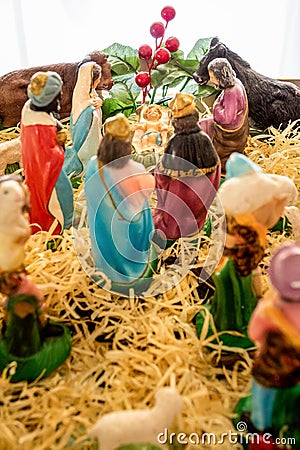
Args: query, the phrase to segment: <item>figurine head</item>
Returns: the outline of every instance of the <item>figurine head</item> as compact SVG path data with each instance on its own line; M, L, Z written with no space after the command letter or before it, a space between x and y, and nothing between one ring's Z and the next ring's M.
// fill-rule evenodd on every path
M173 412L176 414L180 412L183 406L183 398L178 392L175 388L169 387L161 387L155 394L155 403L156 407L160 408L164 408Z
M103 164L114 163L115 167L123 167L127 161L127 160L131 153L131 145L130 136L131 130L129 121L124 114L119 113L119 114L107 119L104 125L104 137L100 143L97 156L99 162Z
M93 89L97 89L97 88L100 84L101 80L102 70L100 66L96 63L93 65L92 72L92 87Z
M225 58L214 58L208 65L208 72L210 77L210 81L218 88L223 89L233 86L235 83L235 74L229 61Z
M30 201L29 190L23 182L21 177L12 174L10 175L4 175L0 177L0 208L2 217L2 221L5 216L6 221L8 216L15 217L15 214L23 213L27 213L30 208Z
M155 122L159 121L162 117L162 113L160 107L157 105L150 105L144 110L143 117L144 119L148 121L152 121Z
M219 189L219 196L226 214L232 216L249 213L254 214L263 213L265 208L266 219L268 227L273 226L280 217L285 206L292 204L296 201L298 194L296 187L292 180L285 176L274 174L263 173L257 165L244 155L237 153L232 153L229 158L226 164L226 180ZM272 205L273 215L269 210L268 205ZM270 225L269 221L276 221Z
M39 108L45 107L51 104L54 100L60 93L62 89L63 82L59 74L55 72L51 71L45 72L39 72L35 73L32 77L29 85L27 89L28 96L31 101L33 105Z
M269 267L269 276L272 284L280 294L283 300L294 302L300 302L300 244L295 242L289 242L279 247L274 253L270 260Z
M174 98L170 101L169 106L171 110L172 117L175 119L187 116L192 114L195 113L196 109L194 96L192 94L178 93L177 93Z
M121 141L125 141L129 140L131 128L130 130L130 124L128 120L124 114L120 113L108 119L107 119L104 125L104 129L105 135L109 135L110 137Z

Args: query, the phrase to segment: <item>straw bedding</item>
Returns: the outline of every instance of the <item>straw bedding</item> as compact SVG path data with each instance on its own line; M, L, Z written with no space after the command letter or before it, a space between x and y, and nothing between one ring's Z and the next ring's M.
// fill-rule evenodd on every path
M204 289L199 288L196 269L202 266L213 242L204 236L193 269L190 267L179 282L163 292L144 298L121 298L98 287L84 271L77 258L71 231L64 231L55 252L47 248L47 242L52 239L50 234L42 232L30 237L27 246L26 265L31 278L45 294L49 317L69 325L73 335L73 348L70 356L60 368L47 378L32 382L10 383L9 378L13 365L2 374L0 380L0 450L49 450L70 449L74 450L97 449L96 442L88 438L87 431L95 422L98 416L111 411L151 407L154 402L154 393L161 386L175 385L184 398L184 408L174 424L174 430L188 434L195 433L200 436L202 432L220 434L235 430L231 422L234 406L250 389L251 356L243 350L235 349L233 353L237 356L230 366L220 364L221 346L212 344L212 339L206 336L208 322L204 325L201 337L197 338L192 319L205 300ZM300 132L288 129L281 132L271 128L267 134L249 138L246 154L266 171L290 176L299 189L300 185ZM269 283L264 271L270 254L277 245L293 237L289 232L269 232L267 252L263 262L263 281L265 290ZM159 269L161 275L167 270L183 243L178 241L164 256ZM214 449L216 445L200 441L198 445L188 444L187 449ZM8 139L8 130L0 133L0 141ZM226 439L221 448L232 448L233 444ZM11 129L11 138L18 134L18 130Z

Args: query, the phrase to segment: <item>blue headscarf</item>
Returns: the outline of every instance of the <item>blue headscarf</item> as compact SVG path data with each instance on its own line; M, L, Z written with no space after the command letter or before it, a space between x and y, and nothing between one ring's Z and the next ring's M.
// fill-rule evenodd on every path
M46 72L38 72L33 75L30 83L27 89L27 93L29 98L35 106L40 107L44 107L50 104L60 92L62 88L63 83L61 78L59 74L52 71Z

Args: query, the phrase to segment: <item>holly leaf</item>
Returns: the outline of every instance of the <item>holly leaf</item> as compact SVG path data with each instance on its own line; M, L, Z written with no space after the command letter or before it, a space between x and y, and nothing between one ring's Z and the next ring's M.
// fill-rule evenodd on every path
M112 75L123 75L129 73L134 73L138 70L139 64L139 60L138 51L129 46L127 46L117 43L115 43L101 51L106 54L107 54L109 62L111 65L111 69Z
M103 123L104 123L106 119L115 115L119 113L123 113L126 117L129 117L134 111L135 113L135 104L131 103L126 104L114 98L108 98L104 100L102 107L102 117Z
M192 77L194 72L198 69L199 65L199 61L195 59L180 59L182 58L178 59L173 62L174 66L178 68L180 70L185 72L186 76Z
M199 62L208 51L210 47L211 40L214 39L211 37L209 38L204 38L200 39L196 42L194 46L188 54L186 59L189 60L195 60Z
M114 76L114 84L111 90L109 91L112 98L116 98L127 104L130 103L134 103L141 91L141 88L136 84L135 79L135 73L125 74L127 75Z
M214 95L218 92L216 89L211 86L207 85L202 86L198 84L192 79L190 79L180 90L180 92L188 93L194 95L196 99L197 98L204 98L209 96Z

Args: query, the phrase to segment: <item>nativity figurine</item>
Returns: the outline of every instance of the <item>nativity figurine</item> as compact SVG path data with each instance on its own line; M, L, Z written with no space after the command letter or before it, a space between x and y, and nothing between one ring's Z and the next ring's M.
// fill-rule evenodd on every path
M96 155L102 136L101 130L102 124L102 111L101 113L102 100L98 95L96 90L101 81L101 67L93 62L87 62L79 67L77 80L72 97L72 108L70 118L70 129L72 145L65 148L64 170L68 175L75 176L82 176L85 171L87 163L92 156Z
M168 134L171 130L171 128L163 117L163 113L164 109L160 106L155 104L143 105L140 112L140 121L132 125L132 130L134 133L132 142L138 153L153 151L158 150L163 150L167 142Z
M71 226L73 215L73 191L71 183L63 168L64 160L64 145L67 135L57 117L58 114L63 83L61 78L56 72L39 72L34 74L28 87L28 99L22 111L21 130L21 143L22 159L26 184L29 188L31 200L30 219L32 226L32 233L42 230L47 231L52 230L53 234L58 234Z
M92 61L98 64L101 68L101 81L98 87L99 91L112 89L113 84L113 80L111 72L111 66L108 60L108 56L104 53L99 51L93 51L85 56L83 60L79 62L57 63L47 65L16 70L0 76L0 124L4 127L16 127L20 121L22 109L28 98L27 93L27 88L33 75L38 72L55 72L59 74L63 82L64 86L61 99L60 119L64 119L70 117L72 102L72 97L77 78L79 66L83 64Z
M196 108L194 96L190 94L177 93L170 103L172 122L174 133L168 142L161 159L156 166L154 172L156 184L157 204L153 213L155 229L160 238L168 241L189 236L197 235L202 228L207 218L207 212L216 195L219 186L221 169L218 155L209 136L200 129L199 122L199 114Z
M168 446L161 443L165 441L164 436L164 429L170 430L173 424L176 414L180 413L183 406L183 397L178 393L176 389L169 387L164 387L157 390L155 397L155 404L153 408L125 411L117 411L109 413L99 418L95 425L90 429L88 433L90 437L95 438L100 445L102 450L115 450L126 445L143 444L142 449L163 449L167 450Z
M248 103L246 91L240 80L236 78L236 75L227 59L223 58L217 58L208 63L208 70L210 81L216 88L221 90L221 94L216 99L213 105L213 113L212 117L205 118L200 120L200 126L211 138L215 148L220 158L223 175L226 171L226 163L231 153L236 152L244 153L248 138L249 133L248 110Z
M72 340L68 328L60 323L51 321L46 315L45 299L38 287L30 279L25 268L25 245L30 235L30 226L29 221L30 199L29 190L20 177L13 175L5 175L0 178L0 287L0 292L5 295L2 304L5 313L0 338L0 370L4 371L11 363L16 363L16 368L10 376L11 381L16 382L24 380L32 381L38 377L46 376L62 364L70 353Z
M288 124L298 121L300 117L300 90L294 83L280 81L261 74L252 69L249 63L244 60L236 53L231 50L217 38L213 38L210 45L210 49L200 61L199 68L193 75L196 82L202 85L206 84L209 80L208 66L213 59L218 58L226 58L229 62L233 70L245 89L248 100L250 125L258 128L264 130L272 126L276 128L286 128Z
M296 187L292 180L285 176L263 173L259 166L240 153L233 153L227 161L226 170L226 179L220 188L218 193L226 218L226 232L224 252L219 264L216 268L212 277L215 287L215 292L212 299L197 316L196 325L198 336L201 332L204 318L207 310L211 313L220 340L229 347L239 347L250 348L254 345L247 332L250 318L257 303L257 299L262 296L260 263L264 258L267 241L267 231L274 226L283 213L285 206L295 203L298 195Z
M249 431L256 433L256 441L250 444L250 450L278 448L275 440L280 436L285 439L292 436L294 443L291 448L299 449L300 443L299 418L300 382L300 327L299 323L300 307L300 246L298 242L291 241L283 244L275 250L270 259L268 271L271 286L259 301L250 319L248 330L249 336L258 347L252 368L252 384L251 395L241 400L237 406L238 420L245 420L248 426ZM264 440L268 432L271 438L268 442Z
M131 289L137 293L144 291L151 281L156 260L154 248L151 243L154 228L152 215L148 199L154 190L155 182L153 175L147 171L143 165L132 160L131 155L130 124L127 118L122 114L118 114L106 120L104 127L104 137L100 144L97 156L92 157L88 163L85 178L84 189L87 206L88 225L90 234L92 255L95 265L111 282L111 290L128 295Z

